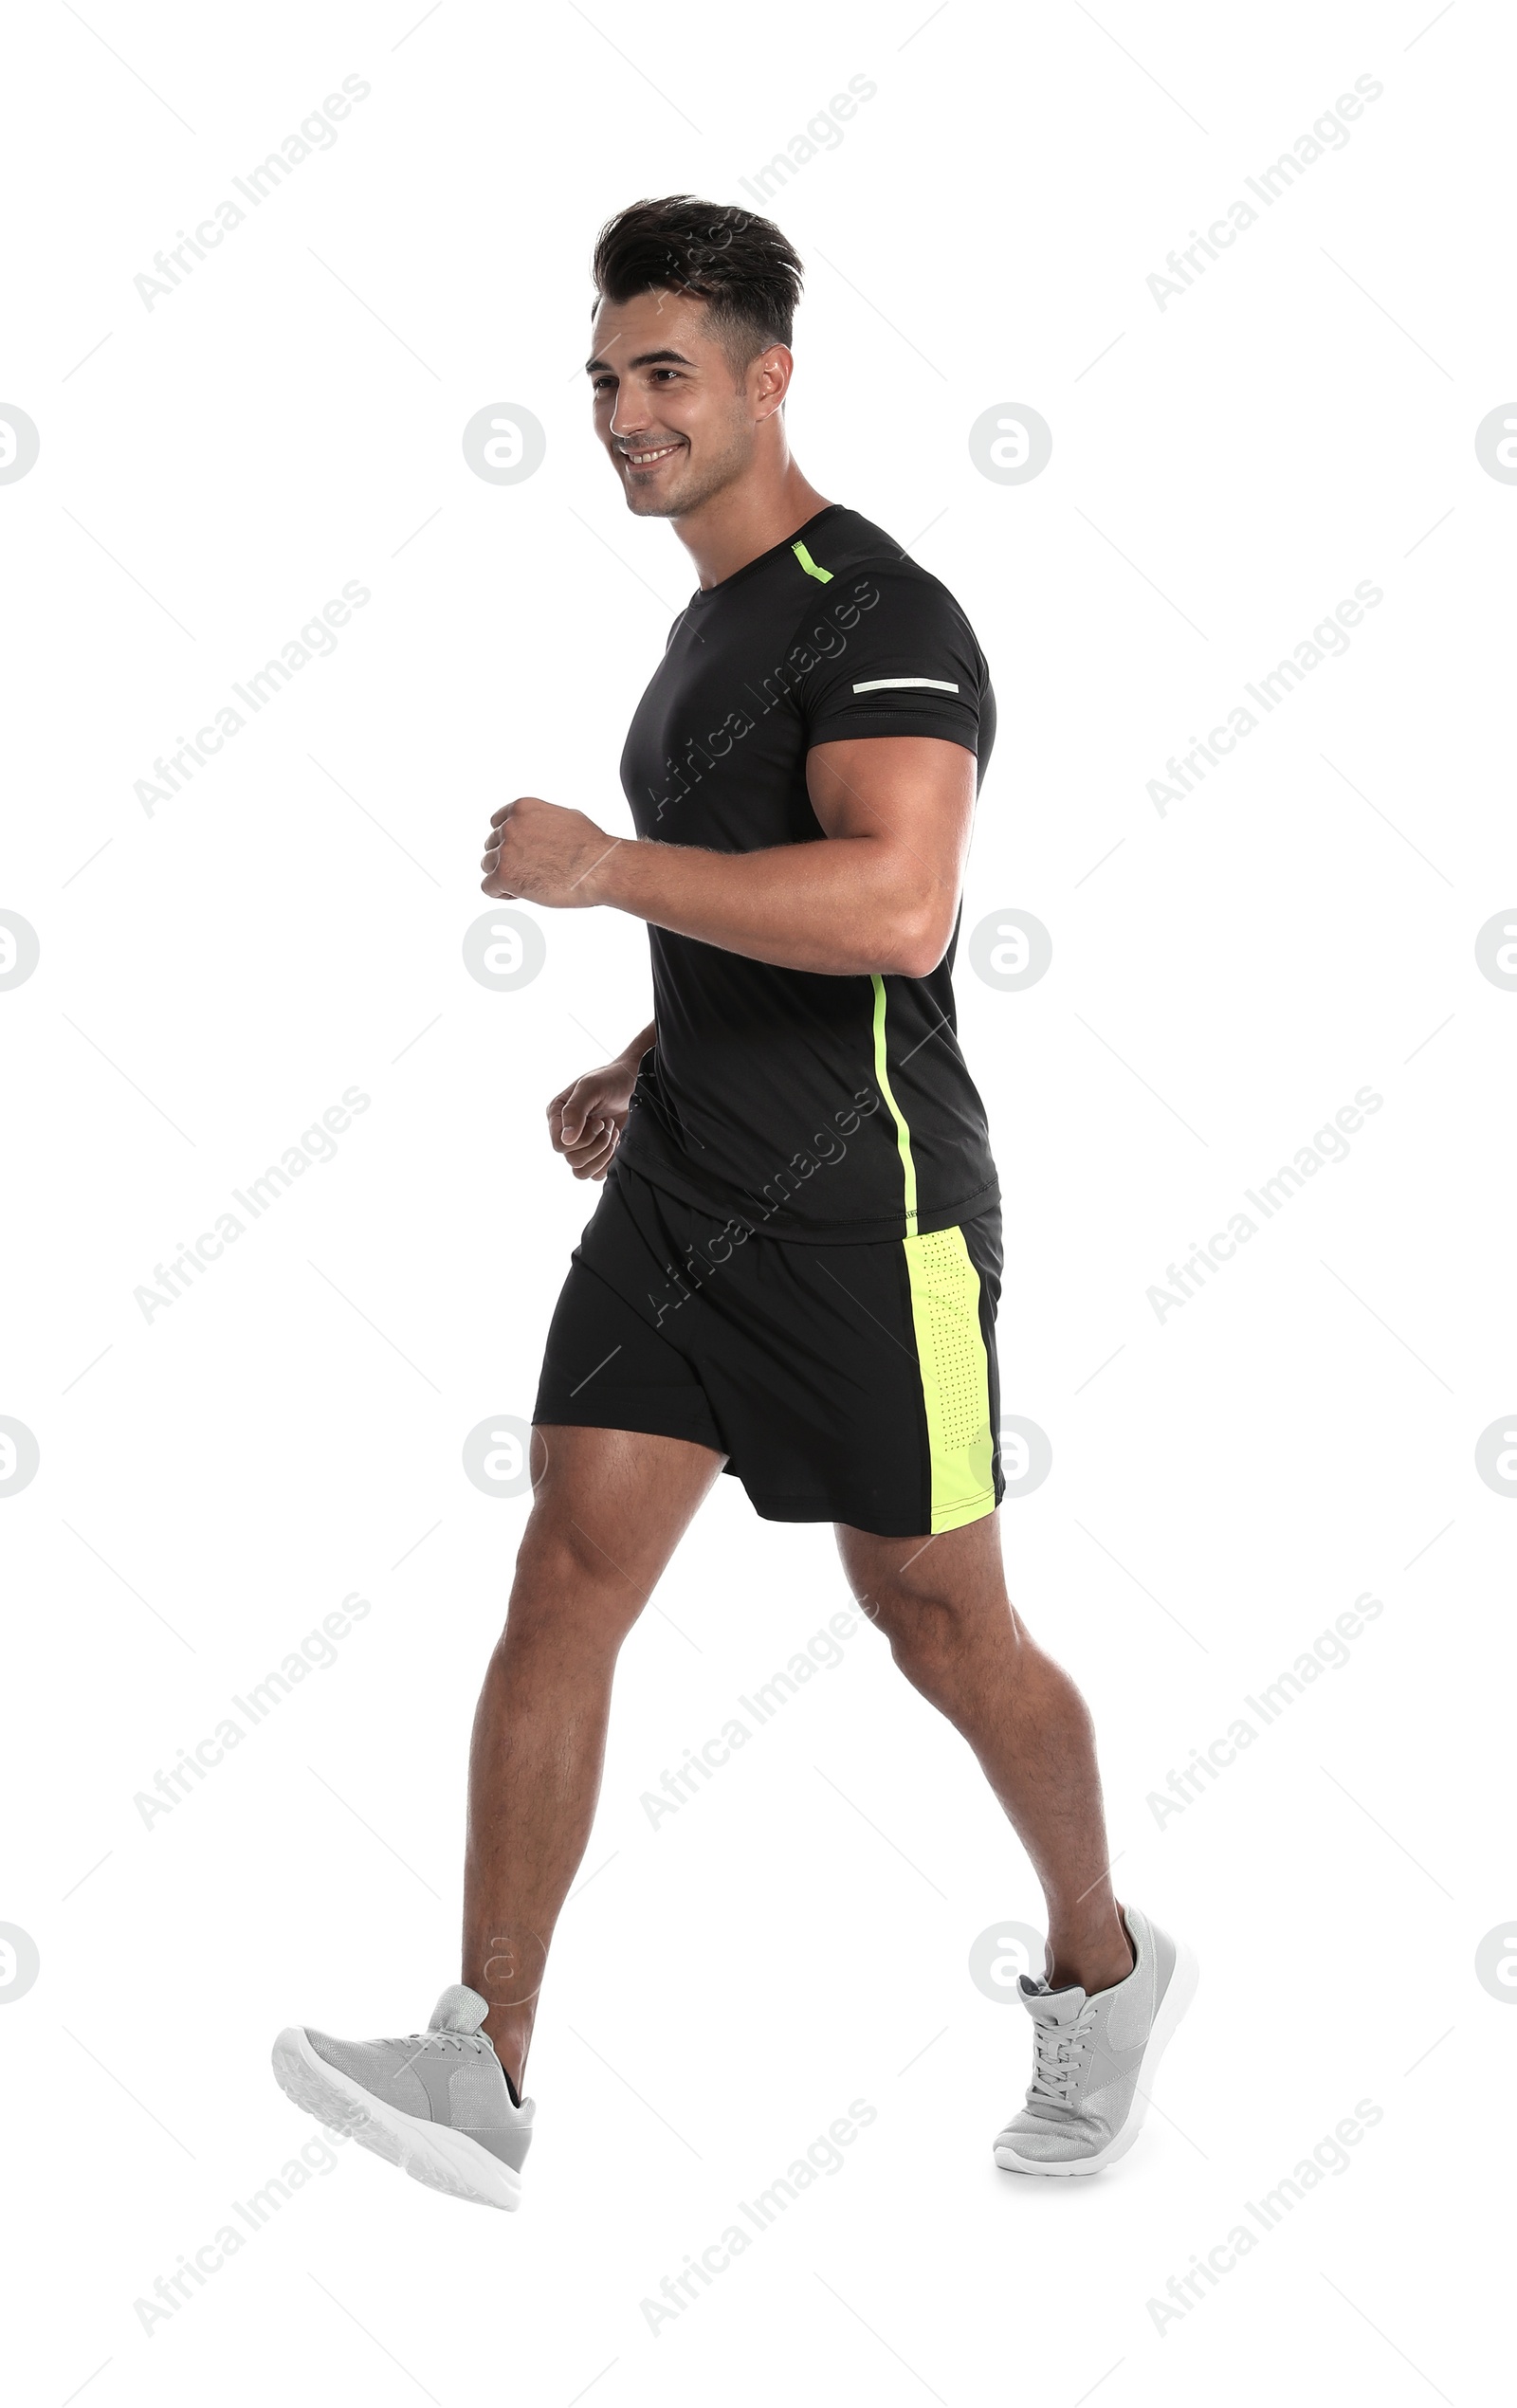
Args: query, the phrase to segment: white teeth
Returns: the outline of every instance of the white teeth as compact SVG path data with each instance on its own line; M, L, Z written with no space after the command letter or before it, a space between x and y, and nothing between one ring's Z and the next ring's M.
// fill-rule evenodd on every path
M631 465L646 465L667 455L679 446L669 445L654 450L642 453L626 455Z

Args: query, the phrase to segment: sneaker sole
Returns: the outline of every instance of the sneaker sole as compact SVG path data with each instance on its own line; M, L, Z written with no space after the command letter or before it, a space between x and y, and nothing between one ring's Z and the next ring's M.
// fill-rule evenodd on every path
M279 2034L272 2051L272 2071L282 2090L301 2109L345 2135L430 2187L468 2201L508 2211L518 2208L522 2189L520 2175L467 2136L411 2116L378 2100L351 2078L318 2056L301 2027L288 2027Z
M995 2162L1003 2169L1027 2174L1058 2177L1080 2177L1097 2174L1124 2156L1136 2144L1149 2106L1148 2089L1167 2047L1195 1997L1198 1981L1198 1962L1185 1943L1177 1941L1175 1969L1157 2014L1140 2067L1132 2108L1123 2127L1104 2148L1085 2158L1062 2161L1034 2160L1018 2156L1009 2143L998 2141L995 2148Z

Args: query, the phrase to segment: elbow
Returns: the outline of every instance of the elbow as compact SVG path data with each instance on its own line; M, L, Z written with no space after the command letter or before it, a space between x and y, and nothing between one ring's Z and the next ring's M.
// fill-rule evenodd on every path
M915 978L928 977L943 960L952 933L951 925L945 926L939 912L919 914L894 924L887 933L887 942L882 949L886 957L876 965L885 972Z

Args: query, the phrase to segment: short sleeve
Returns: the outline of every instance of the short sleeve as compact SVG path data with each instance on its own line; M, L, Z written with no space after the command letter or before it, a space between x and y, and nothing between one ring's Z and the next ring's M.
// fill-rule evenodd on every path
M796 690L809 745L854 738L916 735L950 739L979 755L983 709L989 688L985 661L966 617L947 590L931 577L881 568L852 572L837 581L843 591L821 599L801 635L808 661Z

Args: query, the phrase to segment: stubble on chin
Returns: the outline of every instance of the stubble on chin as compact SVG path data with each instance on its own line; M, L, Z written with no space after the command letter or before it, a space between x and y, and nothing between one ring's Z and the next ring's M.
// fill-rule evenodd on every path
M640 486L628 478L623 481L629 509L637 516L674 518L685 514L704 496L700 489L701 481L689 475L687 459L684 464L685 472L681 478Z
M639 490L628 480L623 480L629 509L636 515L674 519L686 516L744 473L750 457L746 448L737 445L716 461L708 457L701 469L694 466L687 452L682 463L682 475L666 483Z

